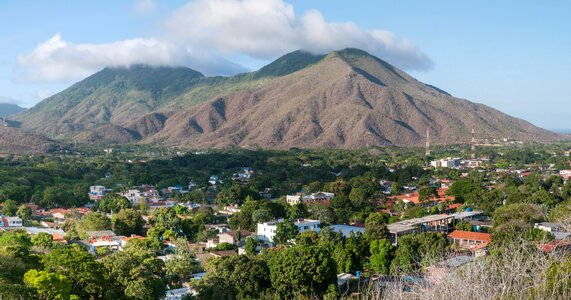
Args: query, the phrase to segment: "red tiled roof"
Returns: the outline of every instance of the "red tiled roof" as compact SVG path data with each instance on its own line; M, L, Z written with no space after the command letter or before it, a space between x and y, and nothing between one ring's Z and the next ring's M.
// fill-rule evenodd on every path
M431 197L430 199L424 200L427 201L429 200L441 202L448 201L455 201L455 197L453 196L449 196L445 195L445 194L448 189L446 188L441 188L437 190L438 194L438 197ZM413 204L418 204L422 202L419 198L419 193L408 193L410 194L398 195L393 198L396 199L401 200L405 200L415 203Z
M466 231L456 230L449 234L448 235L449 238L467 240L481 241L486 242L490 242L491 240L491 235L488 233L472 232Z
M58 242L62 243L67 244L67 242L62 235L61 235L57 233L53 233L52 236L54 242Z
M556 248L559 247L566 247L571 245L571 241L564 241L558 240L554 240L550 242L545 244L538 244L537 246L540 251L542 251L546 253L550 252Z

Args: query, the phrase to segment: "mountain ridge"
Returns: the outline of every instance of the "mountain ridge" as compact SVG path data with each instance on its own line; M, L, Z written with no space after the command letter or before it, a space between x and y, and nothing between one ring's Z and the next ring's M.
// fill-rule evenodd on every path
M522 140L547 142L561 139L559 135L534 126L526 121L509 116L490 107L454 97L436 87L422 83L405 72L362 50L349 48L324 55L318 55L300 51L289 53L257 71L229 77L208 77L188 68L154 70L141 66L124 72L133 73L126 80L121 74L101 75L106 69L45 100L36 107L13 117L22 127L46 134L52 130L58 137L93 142L120 143L149 143L196 148L245 147L279 148L302 147L323 147L356 148L378 145L416 146L423 144L426 129L430 129L433 143L456 143L467 140L473 127L482 135L490 137L509 137ZM63 101L64 113L50 116L46 107ZM163 74L158 82L132 79L139 78L148 79L159 73ZM109 79L102 85L89 84L98 77Z
M27 109L19 106L20 105L9 103L4 103L0 102L0 118L5 118L7 117L26 110Z

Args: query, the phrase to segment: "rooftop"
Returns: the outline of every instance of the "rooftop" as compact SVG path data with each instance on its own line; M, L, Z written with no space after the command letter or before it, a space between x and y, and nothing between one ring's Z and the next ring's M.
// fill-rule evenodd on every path
M116 236L116 235L113 231L109 230L102 230L100 231L87 231L86 233L91 237L97 238L98 237L107 237Z
M453 218L453 215L441 214L437 215L431 215L420 218L416 218L402 221L393 223L388 225L388 228L391 233L396 233L406 231L415 230L416 226L421 224Z
M477 241L490 242L491 240L491 235L488 233L473 232L467 231L456 230L454 231L447 236L454 239L472 240Z

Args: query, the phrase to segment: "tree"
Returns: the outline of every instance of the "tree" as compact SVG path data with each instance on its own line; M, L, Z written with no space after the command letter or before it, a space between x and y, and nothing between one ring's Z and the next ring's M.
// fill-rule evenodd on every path
M249 195L253 199L260 199L259 193L253 190L246 186L239 185L239 184L234 183L229 187L221 190L216 199L217 203L228 205L233 204L238 205L242 205L246 200Z
M77 224L78 230L82 238L87 237L85 232L90 231L110 230L112 227L111 221L105 214L96 212L88 212Z
M329 252L318 246L297 246L278 250L273 250L268 261L272 289L280 298L291 299L298 296L323 295L328 291L329 285L336 283L336 265Z
M246 254L251 255L255 255L257 251L256 250L256 249L258 245L258 241L256 238L252 237L248 237L247 239L246 237L245 248Z
M395 252L394 258L391 263L391 273L396 274L413 274L419 272L422 266L426 266L433 262L433 260L439 257L442 257L449 246L449 242L442 234L430 232L425 232L420 234L410 234L399 238L398 246Z
M78 206L86 204L75 197L73 192L69 185L61 184L60 185L48 186L44 189L43 196L39 203L41 205L45 207L49 207L60 206L67 207Z
M71 284L67 277L65 276L45 271L40 271L33 269L31 269L24 275L23 280L26 285L35 289L38 295L42 299L51 300L53 299L70 300Z
M309 214L307 210L307 208L304 203L299 203L289 207L287 214L289 220L293 220L297 219L306 218Z
M368 198L367 193L363 188L353 187L350 192L348 197L354 207L358 209L366 207L368 204Z
M335 214L333 210L330 206L318 203L317 203L310 205L309 209L310 213L310 217L314 219L320 220L321 224L333 224L335 221Z
M127 209L121 209L117 214L113 216L112 220L114 232L119 235L123 235L128 236L132 234L138 234L141 232L143 224L143 220L139 212L129 208Z
M385 274L389 274L391 262L394 255L395 247L391 244L389 240L385 239L371 241L370 250L371 255L369 259L369 265L371 270L376 273Z
M31 242L36 246L47 248L51 248L53 244L53 239L52 235L49 234L44 232L40 232L31 238Z
M256 224L261 223L272 220L273 218L273 216L270 210L265 208L261 209L259 209L254 211L252 214L251 218L253 223Z
M7 216L14 216L16 213L18 209L18 207L16 201L12 200L9 199L9 200L4 201L2 210L2 214L6 215Z
M73 294L77 295L82 299L86 299L102 297L106 288L106 284L103 275L103 266L92 256L84 249L78 245L72 245L67 247L54 249L49 253L42 257L41 261L46 271L55 273L69 278L73 278L71 290Z
M96 204L94 208L95 210L106 213L116 213L123 209L131 208L131 203L128 199L123 196L116 194L107 194L100 200Z
M432 197L438 197L438 192L436 188L437 187L430 186L428 187L426 187L419 190L419 198L421 201L430 199Z
M166 273L171 283L190 278L193 272L195 272L198 268L196 261L196 257L194 252L190 248L189 243L186 239L180 238L175 241L175 252L171 259L166 261L165 266Z
M459 222L453 227L457 230L466 231L471 231L473 230L473 226L467 221L463 220Z
M23 204L19 206L17 212L16 210L16 215L24 221L22 222L26 222L32 219L32 209L28 206Z
M542 208L535 204L517 203L500 207L496 209L493 215L493 222L496 230L502 230L503 227L508 227L515 226L519 228L526 229L533 227L534 223L545 221L545 216Z
M298 233L298 229L296 225L291 221L289 220L285 220L285 221L277 223L276 228L276 234L274 237L273 242L277 244L285 244L296 237Z
M389 219L389 215L385 213L371 213L367 218L365 222L365 235L369 240L373 240L384 239L388 238L388 229L386 225Z
M393 182L391 186L391 195L394 195L395 196L400 194L400 186L397 182Z
M194 287L198 292L197 299L263 299L266 291L270 286L269 270L266 262L254 256L239 255L239 256L224 257L210 261L206 266L207 275L198 282Z
M154 258L149 252L133 251L117 251L105 257L101 261L105 270L104 275L109 284L106 290L106 298L111 299L139 299L143 300L159 299L164 295L166 288L166 283L162 275L164 272L164 264L161 260Z
M318 234L315 231L309 230L301 233L297 235L296 240L296 245L303 245L307 246L316 245L318 242L319 238Z

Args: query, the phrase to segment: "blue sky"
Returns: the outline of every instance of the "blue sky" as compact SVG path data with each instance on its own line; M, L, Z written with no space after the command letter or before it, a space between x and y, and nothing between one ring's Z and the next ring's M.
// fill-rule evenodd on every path
M208 74L229 74L257 68L282 54L302 47L318 53L347 46L362 48L404 69L419 80L439 87L458 97L485 104L545 128L571 128L570 84L571 74L571 20L567 15L571 8L570 1L550 1L549 5L536 1L418 1L262 0L235 1L231 0L157 1L23 1L0 1L0 101L14 101L27 107L106 66L146 62L156 65L186 65Z

